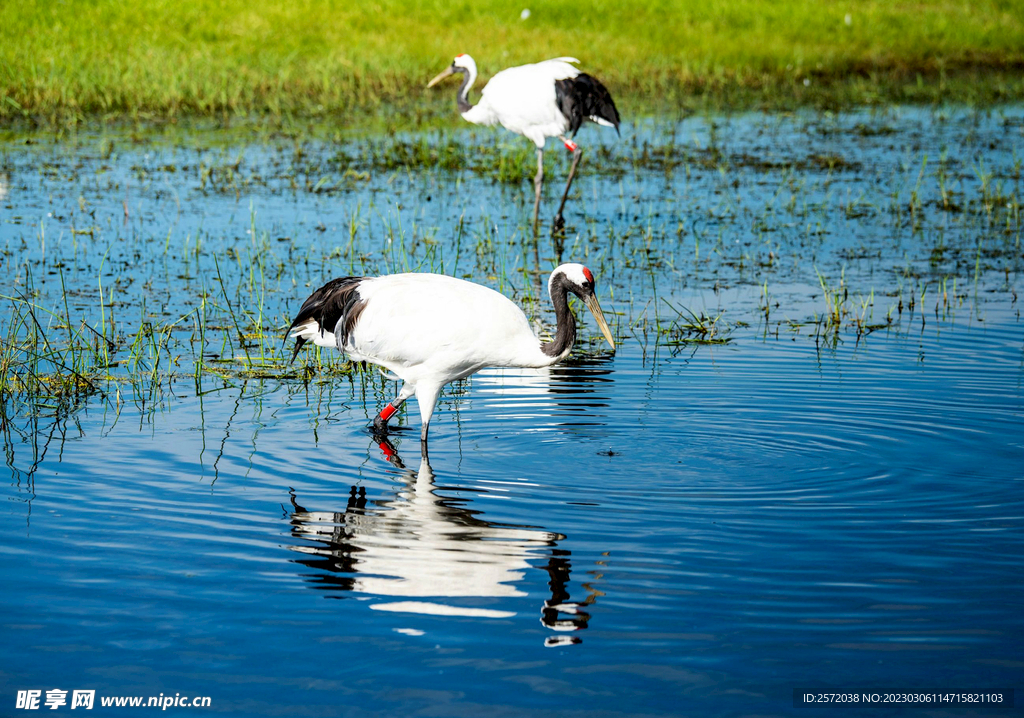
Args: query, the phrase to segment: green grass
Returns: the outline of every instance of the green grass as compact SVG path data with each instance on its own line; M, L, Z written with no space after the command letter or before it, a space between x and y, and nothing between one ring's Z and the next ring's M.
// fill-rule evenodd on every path
M86 118L172 119L183 116L229 117L254 114L278 117L336 116L353 125L393 111L411 119L451 111L451 88L426 92L422 86L459 51L475 56L485 79L505 66L561 55L575 55L617 95L627 115L668 108L821 105L894 101L1004 101L1024 98L1024 4L1011 0L892 2L885 0L849 0L840 4L812 0L657 0L645 3L554 1L535 4L529 0L456 2L384 0L366 2L234 0L120 2L113 0L22 1L0 3L0 120L75 121Z

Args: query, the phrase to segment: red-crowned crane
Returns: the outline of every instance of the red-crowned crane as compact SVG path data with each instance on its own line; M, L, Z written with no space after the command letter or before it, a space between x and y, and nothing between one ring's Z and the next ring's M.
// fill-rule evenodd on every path
M582 152L572 138L585 120L619 130L620 118L614 102L605 86L596 79L572 66L580 61L569 56L506 69L494 75L481 91L481 100L475 105L469 104L468 93L477 77L476 63L469 55L459 54L451 65L427 84L428 88L457 72L465 77L457 94L457 106L462 117L471 123L490 126L498 124L533 141L537 148L538 169L534 178L535 200L533 223L537 224L543 177L543 152L547 137L556 137L574 154L567 182L554 222L554 228L559 231L564 225L562 213Z
M533 332L524 312L504 295L481 285L444 275L409 273L371 277L345 277L332 280L307 297L288 331L296 341L293 360L305 342L341 350L353 360L371 362L391 372L404 382L399 394L374 418L375 435L385 435L388 421L409 397L416 395L422 420L421 441L425 451L430 419L443 386L487 367L546 367L564 359L572 349L576 335L576 322L567 302L570 292L581 298L592 313L607 342L615 349L614 341L595 294L595 280L591 271L579 263L560 264L550 275L549 292L558 322L552 342L542 342Z

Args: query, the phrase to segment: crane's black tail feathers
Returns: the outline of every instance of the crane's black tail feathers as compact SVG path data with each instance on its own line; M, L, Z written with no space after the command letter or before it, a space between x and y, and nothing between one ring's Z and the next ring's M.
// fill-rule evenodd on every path
M585 120L598 121L603 120L619 131L620 117L612 97L604 85L595 78L585 73L581 73L574 78L555 81L556 99L560 111L569 121L569 134L574 135Z
M306 299L286 333L284 341L287 342L288 336L292 329L310 320L315 321L321 334L328 330L334 333L340 349L345 346L366 303L360 296L358 290L359 285L366 277L353 276L333 279L315 291ZM308 340L298 336L291 361L294 361L299 351Z

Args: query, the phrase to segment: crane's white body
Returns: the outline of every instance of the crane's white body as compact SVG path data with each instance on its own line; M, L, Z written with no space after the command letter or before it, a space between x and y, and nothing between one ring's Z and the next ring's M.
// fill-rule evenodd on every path
M593 273L580 263L563 263L549 275L549 292L558 322L553 340L544 343L534 334L522 309L491 288L444 275L412 273L374 277L342 277L330 281L307 298L291 326L297 353L305 342L340 349L352 359L382 366L404 381L399 394L374 420L374 431L385 431L388 420L410 396L416 395L422 421L421 442L425 452L429 422L442 386L488 367L541 368L563 360L571 351L576 335L576 322L567 302L571 292L587 305L612 349L615 343L596 297Z
M384 367L405 382L398 399L404 401L415 393L423 424L427 425L441 390L445 384L468 376L486 367L545 367L564 359L571 349L553 357L541 351L541 341L534 333L523 311L503 295L482 285L443 275L420 273L407 273L364 279L358 286L359 299L365 304L345 346L341 346L335 334L311 320L294 328L293 334L319 346L335 348L345 352L352 360L369 362Z
M578 63L577 58L563 57L537 63L509 68L495 74L482 90L480 101L468 111L461 113L463 118L475 124L488 125L498 124L511 131L526 137L542 150L548 137L560 137L569 130L569 121L560 111L556 100L555 81L573 78L579 75L579 70L570 63ZM475 65L471 77L475 77Z
M607 89L594 78L579 71L573 64L580 62L574 57L562 57L506 69L494 75L482 90L480 100L475 106L469 102L469 92L478 75L476 63L470 55L460 54L454 58L452 64L428 83L427 88L456 73L464 75L465 79L457 94L457 106L462 117L471 123L489 126L499 124L511 131L526 137L535 144L537 151L537 172L534 178L535 192L533 223L537 226L543 179L543 151L548 137L557 137L573 155L566 185L554 222L556 232L564 227L562 213L582 152L578 145L566 135L575 133L585 119L618 130L620 120L617 109Z

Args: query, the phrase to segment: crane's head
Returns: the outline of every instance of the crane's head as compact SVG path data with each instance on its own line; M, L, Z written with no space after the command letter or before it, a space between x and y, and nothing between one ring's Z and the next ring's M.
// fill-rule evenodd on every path
M591 270L579 263L567 263L559 266L553 271L549 280L549 293L554 294L556 284L560 284L568 291L578 296L586 305L593 315L603 335L614 351L615 343L611 332L597 299L595 278Z
M459 73L466 74L473 78L477 76L477 69L474 59L467 54L461 54L456 56L451 64L442 72L431 80L426 87L432 87L444 79L454 74Z

